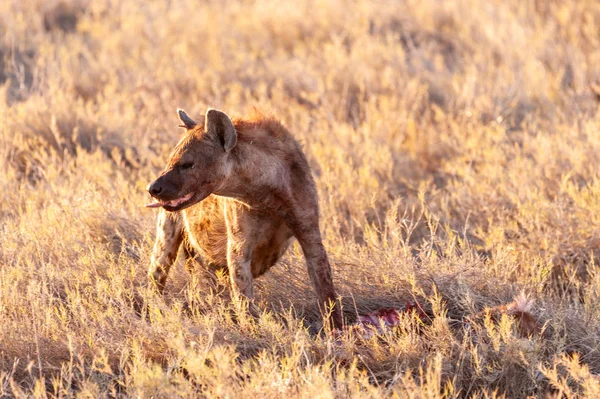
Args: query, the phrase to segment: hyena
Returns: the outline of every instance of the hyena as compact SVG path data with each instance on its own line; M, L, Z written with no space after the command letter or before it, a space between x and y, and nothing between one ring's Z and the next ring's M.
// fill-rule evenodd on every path
M196 123L182 110L178 110L179 118L187 132L172 151L164 170L156 180L147 186L147 190L156 201L147 207L160 207L158 218L156 239L149 270L149 279L162 294L171 267L183 242L188 256L192 253L204 267L226 270L230 277L231 290L234 298L247 300L253 306L253 279L262 275L280 259L294 238L298 240L305 257L311 282L318 297L321 311L325 315L331 314L334 326L340 329L342 325L341 314L337 305L330 264L320 233L317 190L308 163L298 143L281 123L272 118L259 115L246 119L231 119L223 112L209 108L200 123Z

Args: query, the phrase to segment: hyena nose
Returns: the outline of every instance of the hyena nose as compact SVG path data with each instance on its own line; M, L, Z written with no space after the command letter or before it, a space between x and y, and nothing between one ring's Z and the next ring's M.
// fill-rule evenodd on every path
M163 187L156 181L147 186L146 189L151 195L156 196L160 194L163 190Z

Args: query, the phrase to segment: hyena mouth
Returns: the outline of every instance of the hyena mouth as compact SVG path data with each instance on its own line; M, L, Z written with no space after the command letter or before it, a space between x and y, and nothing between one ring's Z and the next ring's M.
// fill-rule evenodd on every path
M172 200L168 201L156 200L156 202L147 204L144 206L151 208L161 207L165 207L166 206L171 208L175 208L191 199L194 193L190 193L186 195L177 199Z

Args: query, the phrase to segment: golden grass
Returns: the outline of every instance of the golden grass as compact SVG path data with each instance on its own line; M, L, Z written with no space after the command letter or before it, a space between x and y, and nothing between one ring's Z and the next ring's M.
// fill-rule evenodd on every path
M414 397L600 397L600 275L597 266L600 249L600 4L593 0L335 1L195 1L76 0L66 1L0 1L0 397ZM223 292L225 281L212 286L202 275L190 277L179 264L172 272L164 301L147 289L145 275L154 233L154 211L144 209L146 184L161 170L167 155L179 136L175 108L184 107L193 117L212 107L242 116L254 107L277 115L301 141L314 170L320 196L323 231L348 323L361 313L418 299L433 320L424 324L408 315L400 327L365 341L350 331L339 336L320 331L321 323L298 246L275 269L256 283L263 314L259 320L235 319ZM488 318L466 328L463 320L485 308L510 301L523 290L535 303L533 313L545 327L542 335L522 339L509 317L494 323Z

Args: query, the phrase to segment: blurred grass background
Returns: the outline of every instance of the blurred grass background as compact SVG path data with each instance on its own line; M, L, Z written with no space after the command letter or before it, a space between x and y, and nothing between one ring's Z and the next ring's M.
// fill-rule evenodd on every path
M600 397L600 276L597 265L600 248L600 67L600 3L590 0L337 1L333 0L263 1L5 0L0 5L0 397L429 397ZM182 133L174 111L179 106L197 117L211 106L239 117L256 108L279 117L301 142L312 166L319 190L324 235L349 323L361 313L418 299L434 320L424 326L408 315L399 328L365 341L349 332L337 337L317 333L320 323L300 249L296 246L275 269L256 283L263 314L259 321L234 320L221 285L213 286L201 275L189 276L180 265L173 270L164 302L146 290L145 275L154 234L154 212L142 208L148 197L143 187L161 170L169 152ZM523 290L536 303L532 311L544 327L541 336L520 337L509 317L464 328L463 319L487 307L509 302ZM146 315L135 311L140 302L150 309Z

